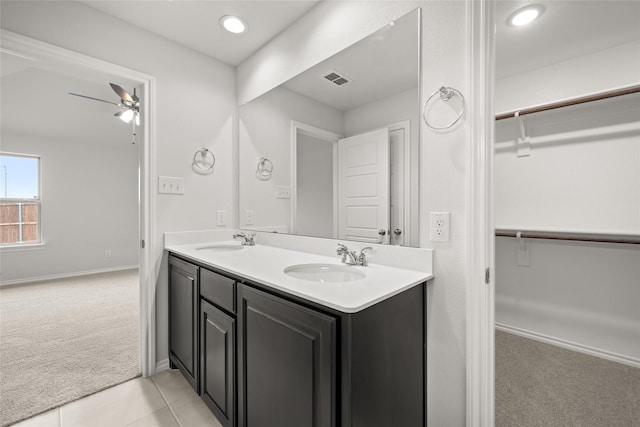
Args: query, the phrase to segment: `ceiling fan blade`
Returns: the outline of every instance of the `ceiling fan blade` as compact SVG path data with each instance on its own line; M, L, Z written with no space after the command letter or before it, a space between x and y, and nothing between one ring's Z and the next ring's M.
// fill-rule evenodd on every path
M119 95L123 102L129 102L127 103L133 104L134 102L133 98L120 86L116 84L112 83L110 83L111 88Z
M122 106L123 105L114 102L101 99L88 96L74 93L69 92L70 95L81 97L93 100L111 104L118 106Z

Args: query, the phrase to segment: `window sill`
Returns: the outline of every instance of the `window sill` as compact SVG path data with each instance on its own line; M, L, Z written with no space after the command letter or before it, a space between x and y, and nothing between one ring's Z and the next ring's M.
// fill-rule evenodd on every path
M12 252L25 251L45 249L46 247L46 243L35 243L31 244L10 245L0 246L0 253L7 252Z

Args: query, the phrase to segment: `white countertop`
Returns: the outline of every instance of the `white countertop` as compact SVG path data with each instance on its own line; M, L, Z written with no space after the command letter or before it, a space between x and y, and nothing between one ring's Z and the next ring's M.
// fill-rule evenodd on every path
M432 273L383 265L370 262L368 266L349 266L364 273L365 277L358 280L346 282L332 282L326 283L297 279L286 274L282 271L290 265L317 263L341 265L339 256L328 256L264 245L246 246L240 250L228 251L218 251L196 250L204 246L221 245L240 245L234 241L218 241L210 243L189 244L183 245L166 245L165 249L170 252L184 256L219 270L247 278L252 281L331 308L346 313L357 312L432 278Z

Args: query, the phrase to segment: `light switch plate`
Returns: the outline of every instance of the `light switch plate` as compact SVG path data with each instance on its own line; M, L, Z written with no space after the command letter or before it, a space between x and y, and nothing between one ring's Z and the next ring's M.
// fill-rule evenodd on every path
M159 176L159 180L158 189L159 194L184 194L184 178L180 177L175 177Z
M290 194L290 187L288 186L276 186L276 198L279 199L288 199L291 197Z
M225 215L226 217L226 211L224 210L218 210L216 213L216 222L217 226L225 226L226 224Z

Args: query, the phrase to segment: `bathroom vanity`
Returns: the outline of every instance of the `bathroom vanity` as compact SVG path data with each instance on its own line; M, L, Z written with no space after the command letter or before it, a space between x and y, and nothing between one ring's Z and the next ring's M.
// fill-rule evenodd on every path
M223 244L169 246L169 356L171 366L179 369L223 425L248 427L359 426L423 426L425 418L426 350L425 286L431 275L425 272L374 264L365 267L341 265L339 258L261 245L245 247L227 242ZM301 267L285 274L292 265Z

